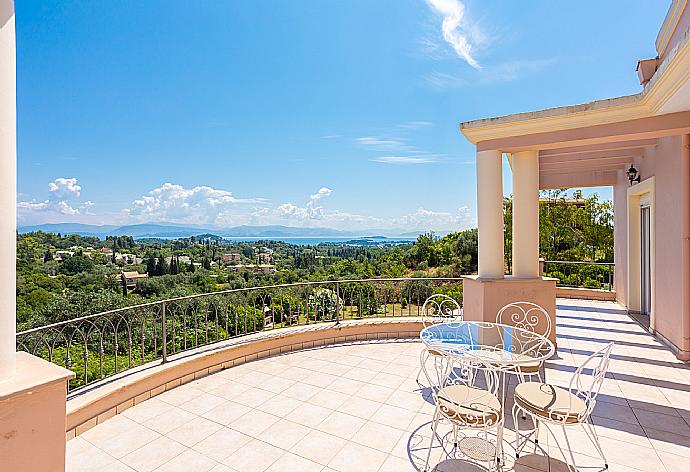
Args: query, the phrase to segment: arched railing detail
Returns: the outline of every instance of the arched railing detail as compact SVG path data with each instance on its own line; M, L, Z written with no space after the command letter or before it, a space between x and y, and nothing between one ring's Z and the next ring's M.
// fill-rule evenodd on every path
M28 352L74 371L77 376L67 385L70 392L140 365L157 360L166 362L169 356L217 342L262 331L316 323L337 323L349 319L419 316L422 304L432 293L443 293L453 296L461 304L462 278L381 278L293 283L222 291L163 300L80 317L16 333L16 349Z

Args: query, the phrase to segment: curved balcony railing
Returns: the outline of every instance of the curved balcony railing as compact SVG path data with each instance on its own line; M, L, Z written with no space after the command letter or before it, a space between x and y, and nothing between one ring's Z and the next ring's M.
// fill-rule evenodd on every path
M137 366L156 360L167 361L168 356L209 344L254 333L285 327L363 318L417 316L425 299L435 293L445 293L462 303L462 278L390 278L379 279L343 280L287 284L221 291L153 302L85 316L17 333L17 350L23 350L74 371L77 376L68 384L68 390L73 391Z

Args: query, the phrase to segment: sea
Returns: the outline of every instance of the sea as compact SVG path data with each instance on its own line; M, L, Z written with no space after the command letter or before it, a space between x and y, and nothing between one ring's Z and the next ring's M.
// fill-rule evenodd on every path
M316 245L324 243L340 244L344 245L363 246L397 245L409 244L417 240L414 238L405 237L393 238L372 238L364 237L360 238L342 237L224 237L223 239L230 241L242 242L271 241L279 241L295 245Z

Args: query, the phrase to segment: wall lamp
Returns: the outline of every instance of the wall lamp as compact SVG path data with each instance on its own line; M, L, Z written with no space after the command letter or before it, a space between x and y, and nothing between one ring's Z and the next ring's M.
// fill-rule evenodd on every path
M639 183L641 179L638 170L631 164L630 168L626 171L627 176L631 186L635 183Z

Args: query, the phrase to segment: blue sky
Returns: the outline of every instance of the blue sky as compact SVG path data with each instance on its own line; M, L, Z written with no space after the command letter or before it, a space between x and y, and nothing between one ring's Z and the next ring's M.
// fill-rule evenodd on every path
M457 130L461 121L582 102L639 92L635 60L655 56L654 41L668 2L615 0L603 2L451 0L245 1L82 1L18 0L16 7L18 82L18 224L51 222L130 223L162 221L225 227L243 224L280 224L344 229L385 228L451 230L476 224L474 148ZM510 172L505 169L505 192L510 194Z

